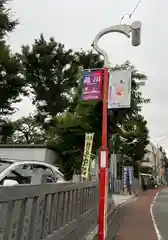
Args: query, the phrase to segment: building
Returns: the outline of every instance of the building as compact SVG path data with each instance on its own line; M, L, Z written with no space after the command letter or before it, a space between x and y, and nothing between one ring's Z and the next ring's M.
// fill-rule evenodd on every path
M0 144L0 157L2 157L15 160L21 160L19 161L26 160L34 160L47 162L52 164L56 162L56 152L52 149L48 148L45 144L33 144L35 145L27 144Z
M156 161L156 147L151 140L147 146L146 146L145 150L146 152L143 159L142 159L140 163L141 171L142 172L149 173L153 173L155 169Z
M143 161L142 159L140 163L141 171L141 172L145 173L149 173L153 174L158 180L160 178L162 166L163 153L160 149L158 145L155 145L151 140L148 145L147 144L145 151L146 149L145 157L144 155Z

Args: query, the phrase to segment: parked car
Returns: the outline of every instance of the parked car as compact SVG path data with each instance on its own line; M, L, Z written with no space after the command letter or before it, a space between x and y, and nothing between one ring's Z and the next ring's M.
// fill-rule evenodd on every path
M158 188L157 180L156 179L152 174L142 173L140 174L142 183L142 187L144 190L154 188Z
M56 183L65 183L66 181L63 174L61 172L58 168L50 164L44 162L38 161L21 161L4 159L0 159L0 185L5 186L11 186L19 184L35 184Z

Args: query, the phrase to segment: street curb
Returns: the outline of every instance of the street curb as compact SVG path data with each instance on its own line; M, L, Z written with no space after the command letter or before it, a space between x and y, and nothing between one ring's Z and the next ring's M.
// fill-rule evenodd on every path
M115 240L116 234L118 229L120 225L120 221L115 223L115 220L118 220L114 218L116 217L117 218L117 214L118 216L121 208L122 210L122 206L123 207L127 204L131 203L133 201L137 198L137 195L134 195L134 196L125 202L117 206L113 215L108 224L108 227L107 240Z

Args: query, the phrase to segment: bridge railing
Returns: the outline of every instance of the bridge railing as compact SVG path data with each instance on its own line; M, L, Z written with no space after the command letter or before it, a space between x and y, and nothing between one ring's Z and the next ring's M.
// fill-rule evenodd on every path
M81 240L85 239L85 235L94 228L96 227L97 223L98 185L97 187L97 182L85 182L81 183L59 184L31 185L24 185L9 187L0 187L0 239L17 240L37 240L41 239L46 240Z

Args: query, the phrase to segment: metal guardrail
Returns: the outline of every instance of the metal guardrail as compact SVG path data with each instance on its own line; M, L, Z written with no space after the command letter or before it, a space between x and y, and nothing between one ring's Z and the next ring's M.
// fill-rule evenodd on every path
M116 194L122 194L124 191L124 184L122 180L112 179L114 178L109 178L110 182L109 180L109 193ZM141 184L139 179L134 178L133 180L131 189L132 193L137 194L137 195L142 191Z
M97 215L98 189L97 182L82 182L84 183L70 184L60 184L32 185L23 185L11 187L0 187L0 239L17 240L41 240L39 239L48 240L81 240L85 239L85 235L94 228L97 226Z

